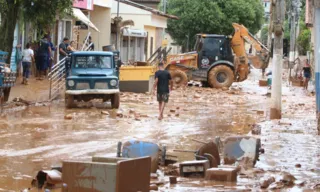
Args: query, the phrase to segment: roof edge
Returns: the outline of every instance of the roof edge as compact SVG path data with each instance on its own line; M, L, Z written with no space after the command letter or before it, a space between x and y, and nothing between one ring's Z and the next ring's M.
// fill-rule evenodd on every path
M118 2L124 3L128 5L132 5L131 6L145 10L157 15L162 16L167 18L172 19L178 20L179 18L177 16L173 15L167 14L158 10L154 9L153 8L142 5L128 0L114 0L116 1L120 1Z

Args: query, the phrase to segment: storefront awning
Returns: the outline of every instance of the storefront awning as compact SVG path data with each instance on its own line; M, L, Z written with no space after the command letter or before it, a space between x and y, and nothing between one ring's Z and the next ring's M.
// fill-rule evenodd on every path
M87 25L98 32L101 32L98 29L89 19L81 10L76 8L72 8L73 10L73 16L83 22L83 23Z
M123 32L123 36L139 37L145 38L146 36L147 38L147 32L143 30L139 30L135 29L124 28L122 32Z

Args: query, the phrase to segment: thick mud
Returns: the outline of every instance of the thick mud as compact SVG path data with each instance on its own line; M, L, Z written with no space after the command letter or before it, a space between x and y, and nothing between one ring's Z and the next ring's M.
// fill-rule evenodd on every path
M223 138L233 135L245 135L250 133L253 124L260 124L262 128L261 140L266 153L261 155L255 170L239 177L237 184L216 183L199 180L179 178L177 185L165 184L161 190L166 191L227 191L255 189L260 189L260 179L266 176L279 175L285 170L304 182L304 186L295 186L294 190L311 189L320 180L318 139L315 122L315 96L309 95L300 88L294 88L284 85L283 92L283 113L284 119L280 121L268 121L270 97L266 96L267 87L258 87L257 77L253 77L249 80L236 84L229 90L224 91L206 88L190 87L185 90L175 90L172 94L165 112L165 119L161 121L157 120L158 112L156 98L146 94L122 93L121 98L121 108L117 110L110 110L108 105L102 105L95 102L87 104L80 104L78 109L65 110L63 100L54 102L48 105L29 106L16 111L6 110L0 119L0 165L0 191L18 191L30 187L31 180L40 169L47 169L55 165L61 165L62 161L67 159L88 160L94 155L116 156L117 141L125 141L133 138L157 143L161 145L166 145L170 153L177 155L180 161L194 159L193 154L173 152L174 149L195 150L201 145L191 140L212 141L217 136ZM45 91L38 90L41 97L45 98ZM107 110L109 115L100 113ZM297 168L298 163L301 167Z

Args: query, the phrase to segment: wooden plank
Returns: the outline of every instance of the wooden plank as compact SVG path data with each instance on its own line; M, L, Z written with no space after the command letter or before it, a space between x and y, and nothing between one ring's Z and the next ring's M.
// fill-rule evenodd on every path
M150 181L151 165L151 157L141 157L143 158L139 158L131 160L123 161L119 161L117 167L116 192L149 192Z

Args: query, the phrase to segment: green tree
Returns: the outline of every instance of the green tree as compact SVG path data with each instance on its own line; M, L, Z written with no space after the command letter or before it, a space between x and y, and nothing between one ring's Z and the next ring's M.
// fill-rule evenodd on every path
M36 28L41 29L45 29L55 21L57 15L62 16L66 13L71 13L72 4L73 0L0 0L0 15L1 19L0 28L1 33L0 36L0 50L9 52L8 60L10 57L13 44L15 26L19 19L24 21L28 21L33 23Z
M311 42L310 44L311 38L311 33L310 29L308 29L303 21L300 21L300 32L297 41L298 49L300 54L302 55L306 55L307 51L310 51L311 49Z
M267 44L268 38L269 26L268 25L264 25L261 31L261 41L260 39L261 43L263 43L265 46Z
M233 31L232 23L237 23L242 24L248 28L251 33L255 33L259 31L264 20L264 11L260 0L196 0L198 1L190 0L168 0L167 7L167 13L175 15L179 17L179 20L168 20L168 32L178 44L186 46L188 39L190 44L194 44L195 39L193 37L198 33L222 34L227 35L231 34ZM161 4L160 9L163 7Z

